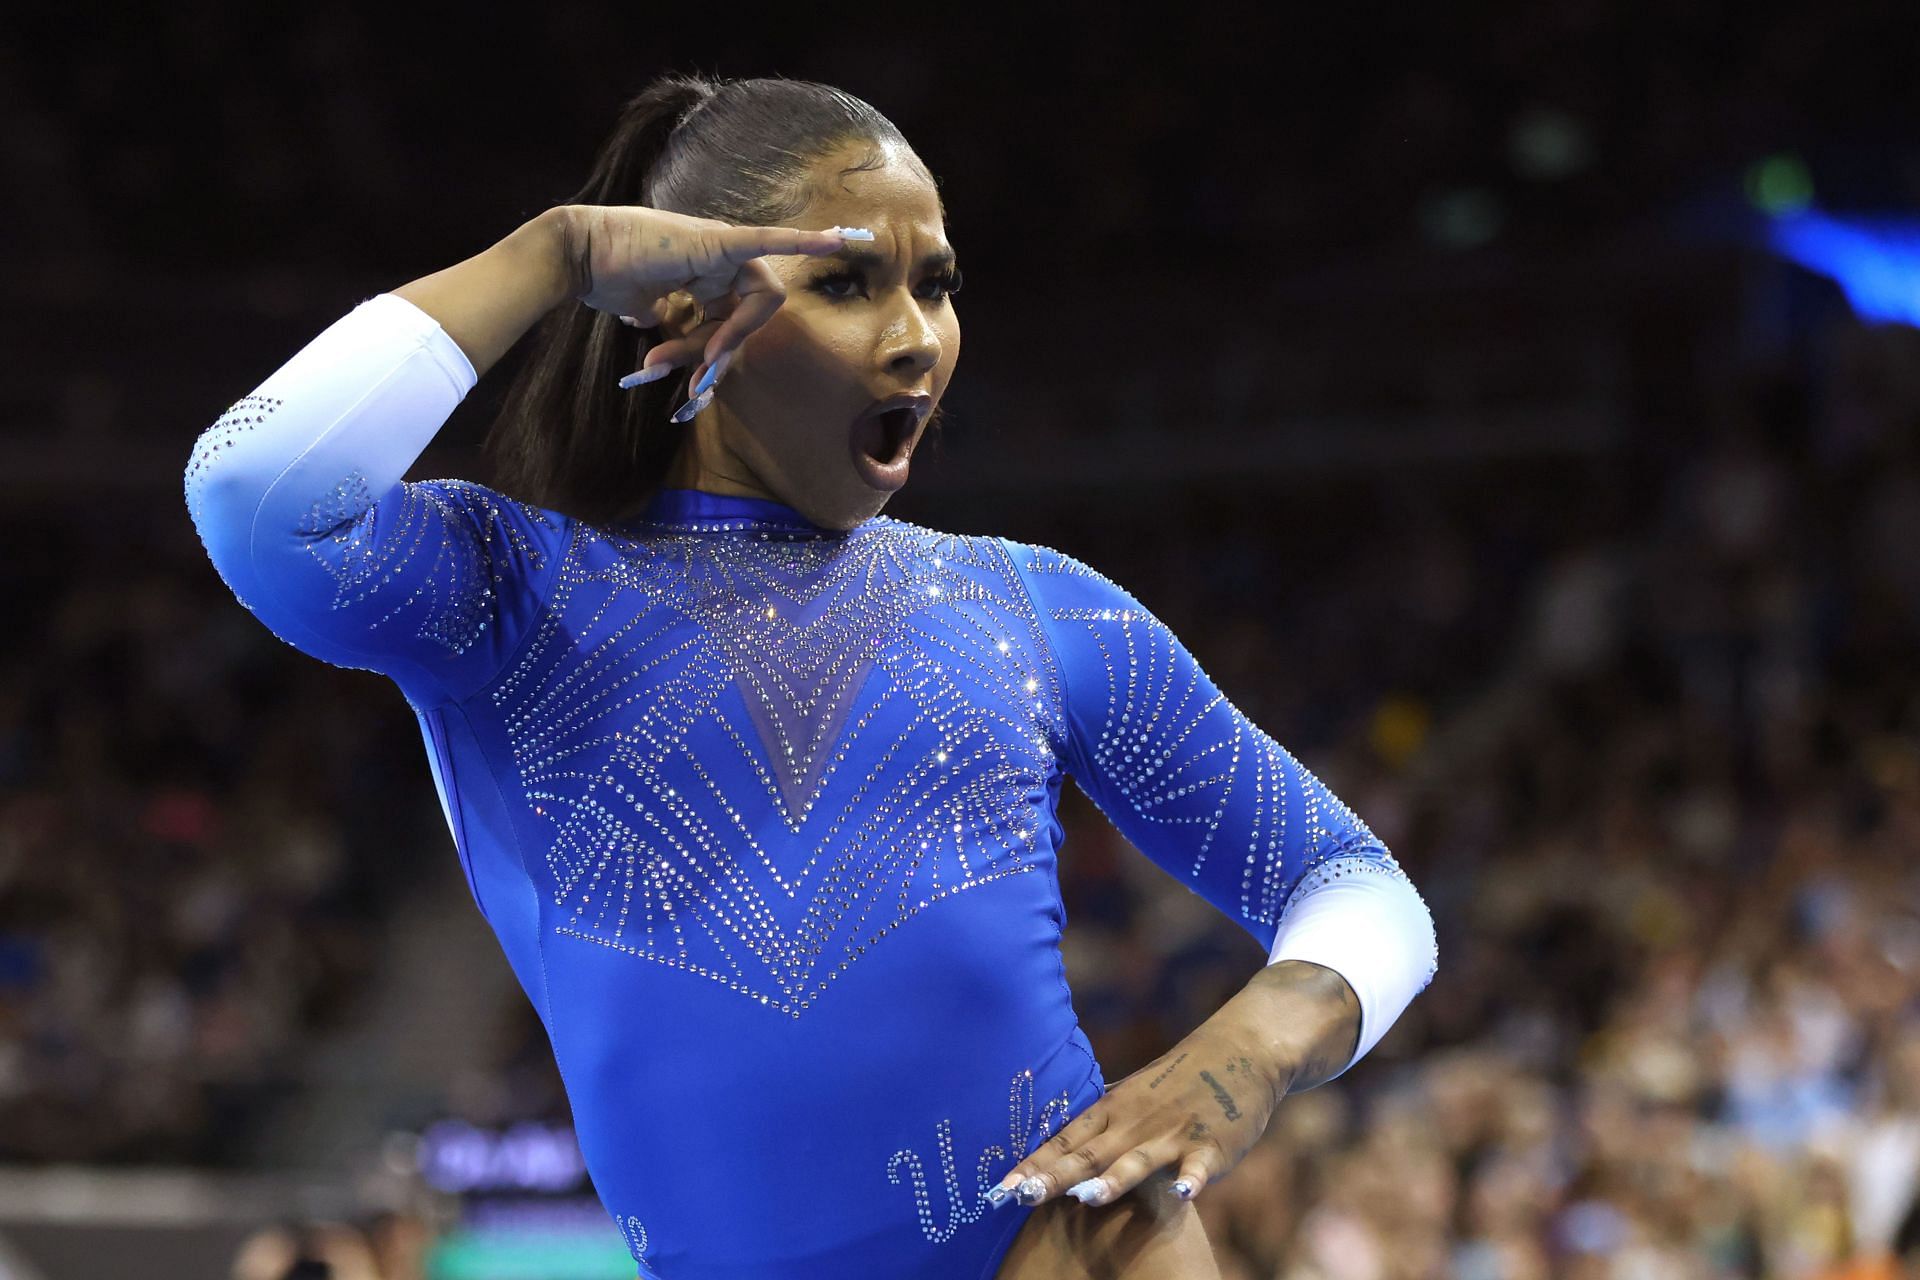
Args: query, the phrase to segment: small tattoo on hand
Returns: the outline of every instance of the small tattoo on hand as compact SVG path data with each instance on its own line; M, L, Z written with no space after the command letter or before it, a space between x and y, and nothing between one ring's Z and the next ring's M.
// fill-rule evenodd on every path
M1148 1084L1149 1089L1156 1089L1159 1083L1163 1083L1179 1065L1190 1055L1184 1050L1178 1057L1151 1080Z
M1208 1084L1222 1108L1228 1120L1239 1119L1240 1113L1233 1097L1210 1072L1202 1071L1199 1076Z

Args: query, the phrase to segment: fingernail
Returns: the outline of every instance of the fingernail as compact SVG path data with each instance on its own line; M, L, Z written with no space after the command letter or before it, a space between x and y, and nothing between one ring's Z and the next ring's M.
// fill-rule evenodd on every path
M623 389L629 389L635 386L656 381L670 374L674 369L670 362L663 362L628 374L619 380L619 386Z
M835 226L826 230L831 234L836 234L850 240L872 241L876 238L874 232L866 228L859 228Z
M686 402L669 420L673 423L683 423L691 419L711 403L714 393L711 388Z
M1068 1189L1067 1194L1073 1196L1085 1204L1098 1203L1106 1197L1107 1185L1102 1178L1092 1178L1081 1182Z
M725 371L736 351L730 349L722 355L706 372L692 389L690 394L696 397L712 389L718 379Z
M1037 1177L1030 1176L1022 1180L1016 1188L1015 1197L1023 1205L1030 1206L1038 1203L1045 1197L1046 1191L1044 1182Z
M1012 1201L1012 1194L1007 1187L996 1186L985 1193L985 1198L990 1206L996 1209Z
M1194 1186L1190 1180L1183 1178L1175 1180L1172 1184L1172 1189L1177 1196L1183 1200L1191 1200L1195 1192Z
M638 327L639 323L635 317L620 314L617 318L620 322L631 327Z

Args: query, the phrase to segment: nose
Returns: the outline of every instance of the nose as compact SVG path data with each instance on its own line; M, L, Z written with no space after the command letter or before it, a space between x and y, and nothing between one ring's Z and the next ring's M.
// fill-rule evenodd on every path
M881 343L883 362L890 373L913 376L924 373L937 365L942 351L940 336L923 312L917 299L910 299L888 325Z

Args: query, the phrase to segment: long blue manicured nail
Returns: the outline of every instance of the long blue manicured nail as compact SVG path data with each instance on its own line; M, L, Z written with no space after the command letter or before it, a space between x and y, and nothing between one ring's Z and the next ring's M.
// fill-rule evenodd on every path
M1082 1181L1069 1188L1066 1194L1074 1197L1084 1204L1098 1203L1106 1197L1107 1185L1102 1178L1093 1178Z
M623 389L630 389L634 386L657 381L673 372L673 366L669 363L662 363L633 372L619 379L619 386Z
M827 229L828 233L840 235L844 239L852 240L871 241L875 240L875 234L869 229L837 226Z
M714 393L711 388L691 399L672 415L670 422L678 424L690 420L711 403Z
M1001 1186L996 1186L986 1192L984 1197L990 1206L996 1209L1012 1201L1012 1194L1009 1189Z
M729 351L711 365L691 389L690 396L695 397L711 389L724 370L729 359L733 353Z

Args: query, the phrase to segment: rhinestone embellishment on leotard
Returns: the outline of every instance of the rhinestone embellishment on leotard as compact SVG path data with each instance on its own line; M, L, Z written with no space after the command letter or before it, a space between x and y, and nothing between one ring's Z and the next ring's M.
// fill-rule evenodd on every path
M1035 1125L1035 1088L1031 1069L1014 1074L1009 1085L1009 1144L1004 1148L996 1143L984 1147L976 1163L972 1191L963 1189L953 1155L953 1119L944 1117L935 1125L935 1141L948 1211L944 1226L935 1211L924 1160L913 1148L901 1148L889 1158L886 1170L889 1182L899 1186L903 1167L910 1179L915 1208L924 1236L936 1245L950 1240L960 1227L975 1221L989 1208L984 1194L1028 1152L1028 1139ZM1047 1101L1038 1116L1041 1140L1048 1138L1070 1118L1071 1096L1064 1091Z
M240 398L196 438L184 476L185 499L197 531L207 527L203 509L206 484L224 460L221 454L240 436L252 431L284 403L281 398L250 395ZM234 585L219 566L218 557L212 557L216 570L231 591ZM235 599L250 611L253 607L235 591ZM202 532L202 546L207 545Z
M640 1219L636 1216L612 1212L611 1216L632 1259L638 1268L640 1280L651 1280L656 1274L652 1269L652 1263L647 1255L651 1245L649 1232Z
M632 534L580 525L559 571L540 626L492 692L531 811L548 825L545 861L556 932L693 973L796 1018L847 969L911 919L954 895L1033 869L1052 754L1027 622L1013 606L1012 566L999 544L875 518L843 538L780 541L653 528ZM843 771L849 758L866 762L858 776Z
M514 501L472 482L453 480L402 483L398 508L389 503L376 504L363 475L351 471L309 510L298 531L310 539L306 548L335 581L334 609L368 606L367 629L412 624L415 636L458 654L470 648L490 624L496 598L496 557L523 561L527 571L539 571L545 555L514 522L499 518L498 504ZM514 503L528 523L554 528L551 519L542 508ZM406 573L410 562L421 555L436 558L427 573ZM395 581L419 583L411 594L403 594ZM454 527L470 536L435 534ZM376 518L386 526L375 531Z
M1099 655L1106 688L1076 689L1075 698L1091 735L1081 746L1093 773L1131 810L1124 825L1165 830L1148 840L1155 848L1191 850L1191 860L1181 869L1170 856L1158 859L1170 871L1198 883L1211 858L1237 858L1235 908L1247 920L1276 925L1286 904L1299 896L1299 869L1366 846L1377 872L1407 880L1396 860L1358 817L1278 742L1241 713L1182 651L1176 635L1144 607L1050 607L1053 622L1076 624ZM1047 547L1035 547L1026 568L1033 575L1070 575L1094 579L1109 599L1133 601L1129 593L1086 563ZM1243 852L1215 846L1223 829L1246 841ZM1242 805L1241 822L1222 823L1230 804Z

